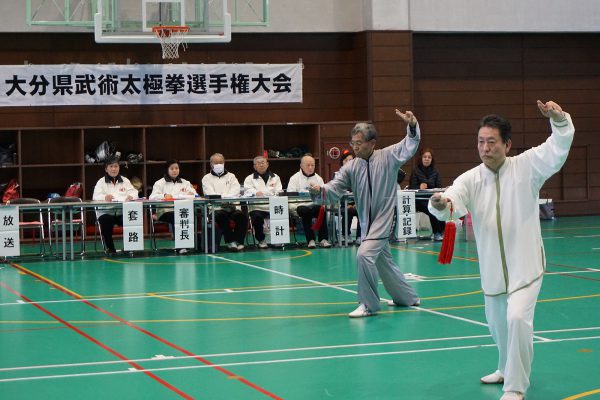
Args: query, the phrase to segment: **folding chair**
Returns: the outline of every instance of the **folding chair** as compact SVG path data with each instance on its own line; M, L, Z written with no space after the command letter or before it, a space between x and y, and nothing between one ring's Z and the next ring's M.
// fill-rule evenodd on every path
M19 213L19 231L25 231L30 230L34 232L37 230L39 238L40 248L40 256L45 256L45 247L44 243L45 239L44 230L44 225L42 213L42 208L41 208L34 210L25 210ZM36 204L40 205L41 203L38 199L30 198L20 198L16 199L10 200L5 204L16 205L32 205Z
M156 226L168 226L168 230L173 236L173 228L171 224L165 221L162 221L157 218L156 212L158 207L154 205L149 205L148 207L150 226L150 230L152 247L153 251L159 251L156 241Z
M95 222L94 239L94 249L96 253L98 251L97 244L98 233L99 235L103 250L104 253L109 254L104 238L102 234L102 229L99 220L102 214L99 213L111 213L113 207L99 206L94 207L94 211L96 218ZM112 227L114 234L114 226L122 226L119 219L123 217L119 215L115 215L117 222Z
M69 232L79 232L81 244L81 250L80 255L85 255L85 215L83 207L73 207L72 213L73 219L69 221L70 216L69 213L65 212L65 221L66 225L65 228ZM59 228L63 226L63 222L60 218L62 213L48 208L48 236L50 248L50 253L54 255L59 255L59 240ZM75 197L70 197L60 196L48 200L48 204L65 203L73 204L76 203L82 203L82 199ZM53 249L53 242L54 244L53 233L56 240L56 254Z

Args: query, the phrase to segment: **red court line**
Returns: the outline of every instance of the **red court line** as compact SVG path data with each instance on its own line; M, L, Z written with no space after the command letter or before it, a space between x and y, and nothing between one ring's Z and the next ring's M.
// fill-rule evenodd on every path
M59 290L64 293L81 301L85 304L136 330L143 333L180 352L197 360L206 365L208 365L228 376L233 378L237 381L241 382L250 387L271 398L279 400L283 400L282 398L255 384L242 377L238 376L225 368L221 367L202 357L196 355L188 350L183 348L140 327L86 300L80 296L42 276L31 271L17 264L8 263L13 267Z
M40 305L35 303L24 295L18 292L8 285L3 282L0 282L0 286L1 286L35 307L57 321L109 352L127 363L136 369L142 372L174 392L178 394L183 398L193 400L194 398L169 383L151 372L146 370L140 365L135 362L130 360L115 350L74 326Z

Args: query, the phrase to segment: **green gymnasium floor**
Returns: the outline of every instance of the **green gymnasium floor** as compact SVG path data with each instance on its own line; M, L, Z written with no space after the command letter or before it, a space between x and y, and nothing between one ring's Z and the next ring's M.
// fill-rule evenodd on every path
M485 324L474 242L458 241L453 264L444 267L436 263L440 244L424 241L393 245L393 255L422 297L422 307L397 309L385 307L378 317L353 320L346 315L356 307L355 247L308 250L296 249L193 255L80 260L72 262L27 260L0 266L0 399L280 399L445 399L499 399L502 386L479 384L479 377L495 370L497 353ZM535 315L535 356L528 400L579 399L600 399L600 216L542 222L549 265Z

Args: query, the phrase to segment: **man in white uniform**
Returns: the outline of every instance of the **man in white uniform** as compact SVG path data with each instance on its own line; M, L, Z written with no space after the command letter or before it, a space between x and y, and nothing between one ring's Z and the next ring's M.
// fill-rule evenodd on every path
M397 198L397 183L398 171L416 152L420 139L420 132L416 117L408 110L405 115L396 109L396 113L407 125L407 137L395 144L382 149L375 150L377 135L374 125L367 123L357 123L351 133L351 144L356 158L342 167L333 180L321 187L315 185L311 186L311 192L317 196L322 189L325 193L327 201L334 202L349 189L353 192L361 226L361 244L357 252L358 276L358 308L348 315L352 318L359 318L374 315L380 310L380 298L378 294L378 282L380 276L384 286L393 299L387 303L391 306L418 306L420 301L414 290L406 281L403 274L392 259L389 241Z
M314 158L310 155L306 155L301 158L300 166L300 170L290 178L287 189L288 192L294 192L307 193L311 184L320 186L324 185L324 181L315 171L316 164ZM304 202L299 204L295 204L289 208L294 209L302 221L303 226L307 241L307 248L316 248L315 238L315 234L312 229L312 219L318 217L321 205L310 202ZM328 227L325 219L319 229L318 233L319 245L324 248L331 247L328 236Z
M283 189L280 177L269 170L269 164L267 159L262 156L256 156L253 161L255 172L246 177L244 183L244 197L264 197L277 196L279 192ZM254 231L255 237L258 242L258 248L263 249L268 248L264 231L263 226L265 220L269 215L269 205L254 205L249 213Z
M533 324L535 304L540 290L546 263L539 219L539 191L545 181L559 170L566 160L574 135L574 128L569 114L563 112L559 105L551 101L544 103L538 100L537 105L543 115L549 118L552 134L544 143L513 157L506 157L511 147L511 127L508 121L496 115L488 115L481 120L478 135L478 151L483 163L459 176L443 194L435 193L430 200L429 209L439 220L446 220L458 218L470 212L478 250L482 288L485 296L485 312L490 331L499 351L498 370L480 379L485 384L504 383L502 400L522 400L530 384L529 379L533 354Z

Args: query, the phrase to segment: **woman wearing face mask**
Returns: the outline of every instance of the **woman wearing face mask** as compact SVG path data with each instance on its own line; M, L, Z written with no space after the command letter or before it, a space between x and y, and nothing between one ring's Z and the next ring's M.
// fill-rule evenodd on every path
M210 172L205 175L202 180L202 188L205 196L214 195L218 195L224 198L236 198L240 196L240 185L235 175L225 169L225 160L223 154L219 153L214 153L210 158ZM215 209L215 219L220 231L223 235L228 249L235 251L240 251L244 249L244 245L248 224L247 216L242 211L232 204L221 204L221 207Z
M411 174L409 189L425 189L442 188L442 183L439 173L436 169L432 149L428 148L423 148L421 152L421 156ZM435 241L441 241L443 238L443 234L446 222L440 221L429 212L428 207L428 199L416 199L416 210L428 214L433 232Z
M193 187L190 182L180 177L180 165L178 160L170 160L166 162L166 172L164 177L155 182L153 188L151 195L149 197L150 200L165 200L192 199L197 196L197 192ZM168 223L174 225L174 212L172 208L158 208L156 216L159 221ZM181 254L187 252L185 248L178 251Z

